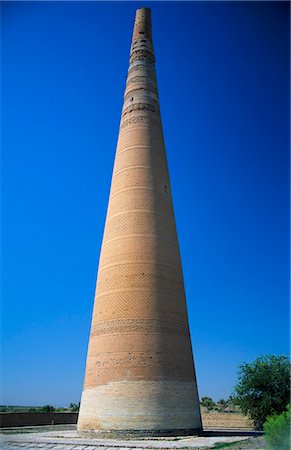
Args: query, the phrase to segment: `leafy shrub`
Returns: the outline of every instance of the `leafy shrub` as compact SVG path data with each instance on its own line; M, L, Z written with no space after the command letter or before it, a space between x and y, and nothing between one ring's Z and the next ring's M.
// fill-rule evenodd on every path
M270 416L264 424L265 438L268 447L266 448L269 450L290 450L290 405L288 405L287 411L279 415Z
M228 401L223 399L220 399L217 403L218 410L221 412L224 412L228 405Z
M76 412L79 411L80 407L80 401L79 403L75 404L77 403L71 403L69 407L71 410L72 411Z
M214 401L213 402L212 398L206 396L201 398L201 406L208 408L206 409L208 410L212 410L216 405Z
M56 411L55 410L55 408L51 405L46 405L41 408L41 412L45 412L47 413Z

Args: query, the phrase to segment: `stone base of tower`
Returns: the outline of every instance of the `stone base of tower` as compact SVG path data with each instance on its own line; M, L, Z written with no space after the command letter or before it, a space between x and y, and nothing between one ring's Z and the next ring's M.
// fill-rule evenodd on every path
M114 381L104 385L89 389L83 391L78 422L78 430L83 431L93 430L98 431L139 432L150 433L155 432L162 433L168 431L172 434L191 434L202 430L202 426L198 399L193 382L181 381Z

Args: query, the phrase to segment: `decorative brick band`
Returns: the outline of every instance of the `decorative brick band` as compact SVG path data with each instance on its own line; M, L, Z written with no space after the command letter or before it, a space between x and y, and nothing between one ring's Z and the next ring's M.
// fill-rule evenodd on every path
M119 129L123 129L130 125L134 124L147 123L155 123L159 125L160 125L160 117L156 115L151 117L147 116L143 116L139 115L139 116L129 118L129 119L124 120L123 119Z
M140 333L150 332L151 333L166 333L182 335L188 335L188 331L185 327L185 322L180 323L175 323L167 321L139 319L118 319L102 322L96 322L92 328L91 335L96 336L103 334L117 334ZM130 360L135 358L130 354L126 357ZM152 356L149 358L152 359Z

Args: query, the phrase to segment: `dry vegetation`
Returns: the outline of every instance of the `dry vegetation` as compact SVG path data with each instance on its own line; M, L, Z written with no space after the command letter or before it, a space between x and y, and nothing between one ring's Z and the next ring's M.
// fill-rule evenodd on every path
M234 428L239 429L243 429L247 428L249 429L253 429L253 426L251 422L247 417L240 413L236 412L220 412L208 411L202 407L202 417L203 427L209 428L222 429Z

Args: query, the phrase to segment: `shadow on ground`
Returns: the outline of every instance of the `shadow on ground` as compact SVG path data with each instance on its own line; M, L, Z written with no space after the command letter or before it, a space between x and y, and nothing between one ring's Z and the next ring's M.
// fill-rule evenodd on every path
M263 436L264 432L263 431L245 430L206 430L202 432L197 436L206 437L213 437L228 436L233 437L231 436L248 437L254 437Z

